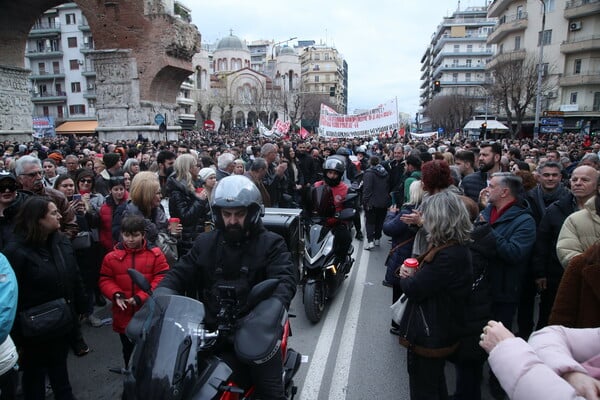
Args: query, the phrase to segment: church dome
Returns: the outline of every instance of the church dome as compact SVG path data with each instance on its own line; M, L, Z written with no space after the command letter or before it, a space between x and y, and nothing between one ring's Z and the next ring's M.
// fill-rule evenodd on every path
M216 50L247 50L246 46L237 36L231 35L220 40L216 46Z
M287 46L283 46L279 54L280 55L295 55L295 52L292 47Z

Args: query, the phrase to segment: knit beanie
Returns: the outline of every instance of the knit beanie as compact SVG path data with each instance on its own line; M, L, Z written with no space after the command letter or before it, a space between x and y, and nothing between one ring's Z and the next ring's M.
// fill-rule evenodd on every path
M198 175L203 182L207 182L205 181L212 175L216 175L216 171L212 168L210 168L206 167L208 168L203 168L200 170Z
M103 157L103 161L106 169L109 169L116 165L121 158L120 154L116 153L105 153Z

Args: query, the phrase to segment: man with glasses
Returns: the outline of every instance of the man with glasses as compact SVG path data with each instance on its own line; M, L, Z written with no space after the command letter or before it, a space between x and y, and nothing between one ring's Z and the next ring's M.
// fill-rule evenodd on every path
M60 191L50 188L46 188L43 183L41 160L35 157L27 155L19 158L16 162L15 170L18 182L21 184L23 192L30 195L47 196L55 203L62 217L60 221L61 231L66 234L71 239L75 237L79 230L74 210L70 206L66 198Z

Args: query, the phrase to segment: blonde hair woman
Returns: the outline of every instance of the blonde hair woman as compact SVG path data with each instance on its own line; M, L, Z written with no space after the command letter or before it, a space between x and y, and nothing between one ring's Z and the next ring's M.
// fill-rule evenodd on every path
M169 197L169 210L171 217L175 217L180 219L182 226L182 232L180 240L178 242L178 251L180 255L184 254L191 248L194 241L198 234L203 232L207 214L209 209L208 202L205 197L199 191L197 184L200 169L197 165L197 159L191 154L183 154L177 157L173 166L174 172L167 180L166 187L166 191Z
M113 239L117 242L119 241L120 227L123 217L130 215L139 215L143 216L146 222L146 238L149 243L156 244L159 232L167 232L168 224L166 214L161 204L161 192L157 174L148 171L144 171L135 175L131 183L129 195L129 200L124 204L118 207L113 218ZM178 233L174 230L173 234Z

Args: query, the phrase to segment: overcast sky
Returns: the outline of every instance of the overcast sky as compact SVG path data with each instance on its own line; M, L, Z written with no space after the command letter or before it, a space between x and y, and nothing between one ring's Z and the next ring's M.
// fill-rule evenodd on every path
M399 111L413 115L419 109L419 99L421 68L420 60L432 36L443 17L451 15L460 3L461 10L471 6L481 7L485 5L485 0L386 0L375 1L355 0L338 1L316 0L283 1L279 0L182 0L192 11L192 21L199 29L203 42L212 43L229 34L230 28L240 39L248 41L263 39L282 41L296 36L300 40L313 40L335 46L348 63L349 75L349 94L348 109L350 113L355 109L368 108L397 97Z

